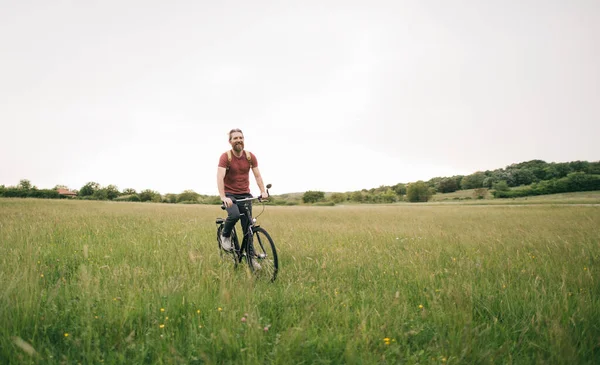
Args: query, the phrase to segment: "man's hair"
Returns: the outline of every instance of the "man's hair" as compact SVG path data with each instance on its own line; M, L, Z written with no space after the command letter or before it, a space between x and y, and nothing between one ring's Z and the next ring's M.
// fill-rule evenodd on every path
M243 136L243 133L241 129L239 129L235 128L235 129L230 130L229 135L229 140L230 142L232 138L232 134L236 132L242 133Z

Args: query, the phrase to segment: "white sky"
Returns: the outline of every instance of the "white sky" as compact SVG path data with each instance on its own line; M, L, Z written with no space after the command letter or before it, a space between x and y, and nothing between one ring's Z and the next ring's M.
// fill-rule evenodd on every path
M534 159L556 162L600 159L600 2L596 0L350 1L198 1L97 1L5 0L0 2L0 184L17 185L20 179L28 179L41 189L61 184L77 190L90 181L139 190L150 189L165 193L179 193L186 189L216 196L216 168L219 155L228 149L227 133L232 127L244 130L247 149L256 153L264 180L273 184L272 194L311 190L348 191L504 167L509 164Z

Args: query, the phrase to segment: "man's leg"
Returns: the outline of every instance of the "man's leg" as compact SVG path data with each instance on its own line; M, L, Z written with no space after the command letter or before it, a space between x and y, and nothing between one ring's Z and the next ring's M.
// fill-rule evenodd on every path
M221 235L221 245L224 250L229 251L233 248L233 244L231 240L231 235L233 228L237 222L240 218L240 213L239 208L236 203L232 205L232 206L226 209L228 214L228 216L225 221L223 229Z
M251 202L247 202L245 206L241 206L240 209L246 213L241 217L241 222L244 232L244 241L247 240L246 234L248 227L251 223L250 219L252 216L252 206ZM252 258L252 264L255 270L260 270L262 266L258 263L256 258ZM247 252L254 257L255 253L254 251L254 247L252 247L252 251Z
M247 232L248 227L250 223L250 218L252 215L252 206L251 202L247 201L249 202L244 202L240 204L239 208L239 212L245 213L244 214L241 218L241 223L244 234Z

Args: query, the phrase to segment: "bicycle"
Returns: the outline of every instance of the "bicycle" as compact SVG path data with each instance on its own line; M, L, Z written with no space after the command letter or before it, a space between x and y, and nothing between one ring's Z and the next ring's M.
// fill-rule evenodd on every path
M249 202L256 200L262 203L263 209L261 213L255 217L250 216L248 225L240 246L235 226L232 228L231 238L233 246L231 250L227 251L222 248L221 241L221 234L224 227L225 218L216 218L217 230L217 241L220 254L222 259L232 260L235 268L245 259L251 272L257 276L269 278L271 282L275 281L279 268L276 248L272 238L266 230L257 224L257 218L263 213L265 208L263 200L259 197L252 197L243 199L234 200L234 204ZM248 211L245 204L244 209L240 209L240 215L245 215ZM267 184L267 194L269 194L268 188L271 188L271 184ZM220 207L225 210L225 204Z

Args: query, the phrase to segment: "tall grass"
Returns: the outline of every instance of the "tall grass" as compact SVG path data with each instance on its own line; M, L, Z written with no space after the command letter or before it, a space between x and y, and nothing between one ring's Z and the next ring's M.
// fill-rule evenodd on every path
M423 205L327 207L268 207L258 221L273 235L279 251L281 270L276 283L255 280L242 265L237 271L220 259L216 244L214 219L224 213L212 206L3 199L0 208L0 363L117 363L368 364L372 363L493 364L600 364L600 292L598 266L600 251L600 206L491 206Z

